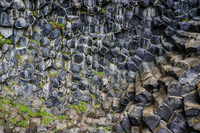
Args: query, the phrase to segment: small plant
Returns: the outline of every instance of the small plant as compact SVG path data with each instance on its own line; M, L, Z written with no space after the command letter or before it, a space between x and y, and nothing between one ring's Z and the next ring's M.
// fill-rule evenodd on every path
M3 126L6 124L4 122L0 122L0 125Z
M33 117L37 116L37 113L34 112L29 110L29 116Z
M44 103L46 101L43 99L40 100Z
M101 104L97 101L96 100L94 107L95 108L100 108L101 106Z
M64 30L65 28L65 24L61 24L54 22L50 22L50 23L53 27L54 28L60 29Z
M54 133L57 132L58 130L59 129L54 129L50 131Z
M186 19L182 20L182 22L188 22L189 21L187 17Z
M35 41L32 39L28 39L30 40L28 41L33 43Z
M51 123L51 118L47 117L45 117L41 120L41 124L46 125L52 124Z
M112 128L107 126L103 126L103 130L106 131L112 131L113 129Z
M103 8L101 9L103 14L105 13L104 9Z
M97 72L93 70L93 72L96 76L101 77L103 74L103 72Z
M91 94L91 98L94 99L95 97L95 95L93 94Z
M20 126L22 126L27 128L28 126L28 125L27 121L21 121L15 125Z
M85 103L86 105L86 103L82 101L81 100L79 105L70 105L70 109L75 109L77 113L81 113L79 112L85 113L86 111Z
M3 37L4 36L0 35L0 47L1 47L5 44L11 44L12 43L10 39L5 39L7 38L2 39Z
M17 123L17 119L13 118L9 120L11 123L15 125Z
M90 125L97 128L99 127L95 124Z
M38 86L41 88L43 88L44 84L42 83Z
M69 127L69 123L66 123L67 127Z
M57 72L51 73L50 71L49 75L50 77L55 76L59 75L58 74Z
M58 117L58 120L61 121L69 118L66 114L66 116L62 115Z
M18 66L22 65L21 64L20 61L20 56L21 55L17 54L17 58Z
M33 14L34 17L38 17L36 16L38 15L36 11L34 11Z
M18 104L19 112L27 113L30 109L30 107L25 106L21 104Z
M37 112L37 116L50 116L52 115L48 113L48 112L40 110L40 111Z
M36 34L38 32L35 28L34 31Z
M112 116L114 116L116 111L113 111Z

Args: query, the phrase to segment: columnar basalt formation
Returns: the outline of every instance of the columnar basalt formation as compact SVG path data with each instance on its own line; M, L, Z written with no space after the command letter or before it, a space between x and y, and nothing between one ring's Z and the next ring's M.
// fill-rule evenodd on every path
M92 133L96 132L100 133L104 132L129 133L146 133L150 132L161 133L196 133L200 132L200 45L200 0L0 0L0 132L87 132Z

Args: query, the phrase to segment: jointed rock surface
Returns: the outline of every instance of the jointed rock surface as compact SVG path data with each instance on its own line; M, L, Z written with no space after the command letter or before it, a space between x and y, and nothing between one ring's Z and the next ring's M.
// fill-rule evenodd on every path
M103 132L130 133L196 133L200 132L200 17L200 0L0 0L0 133L37 133L52 133L56 132L61 133L105 133Z

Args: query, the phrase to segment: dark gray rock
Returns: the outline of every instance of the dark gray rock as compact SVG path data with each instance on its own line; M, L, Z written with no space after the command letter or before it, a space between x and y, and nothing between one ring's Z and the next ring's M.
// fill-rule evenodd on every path
M163 42L162 45L166 50L171 52L172 51L174 50L174 45L168 42Z
M147 116L143 117L144 122L145 122L150 129L153 130L157 127L159 123L161 118L159 116L155 115L149 115L151 116Z
M26 48L22 48L18 50L20 56L21 55L26 55L28 53L28 49Z
M13 18L12 20L10 17L5 13L7 12L1 12L0 17L0 26L12 27L14 24Z
M122 126L118 123L115 127L115 131L116 133L120 133L125 132Z
M72 81L77 82L80 80L80 75L78 74L73 74L72 77Z
M83 62L84 58L85 58L84 54L80 53L76 53L73 57L73 61L76 63L80 63Z
M127 21L131 19L133 15L133 12L130 11L126 11L124 17L125 15L125 20L127 20Z
M12 8L14 8L14 9L22 11L25 10L25 5L23 1L21 0L14 0L12 3ZM11 2L10 1L10 3L11 3Z
M25 37L21 37L16 44L18 47L22 47L27 46L28 43L28 39Z
M190 23L185 22L181 22L180 25L180 29L185 31L189 31L190 29Z
M73 103L74 99L74 97L70 95L68 101L70 104Z
M89 86L89 83L87 79L82 79L81 81L80 79L79 85L79 89L83 90L82 91L86 90Z
M60 82L57 77L54 77L51 81L53 88L58 88L60 86Z
M173 1L171 0L166 0L165 3L164 3L167 8L172 8L173 4Z
M131 123L133 126L139 126L141 122L142 114L143 107L138 106L134 106L133 110L131 111L129 115Z
M56 29L52 31L50 35L50 39L54 39L53 40L59 37L60 37L61 32L60 31L59 29Z
M62 7L66 8L71 6L71 1L65 0L64 0L61 5Z
M4 73L7 73L9 69L8 64L7 62L2 62L0 65L1 71L2 69Z
M15 26L16 28L20 29L27 28L28 25L27 24L26 20L24 18L20 18L16 21Z
M142 5L143 6L149 6L150 2L149 0L138 0L138 4Z
M124 62L126 60L126 56L122 54L119 54L117 57L118 61L120 62Z
M50 24L46 24L42 32L42 35L46 37L50 35L52 29L52 25Z
M45 47L41 48L42 57L46 59L47 58L49 57L51 48L49 47Z
M114 33L118 33L121 32L121 28L122 29L120 25L120 24L115 23L113 26L113 31Z
M91 81L91 84L96 85L99 83L99 77L98 76L94 76Z
M62 69L64 64L63 65L63 61L61 60L56 60L53 65L54 68L57 69Z
M111 49L111 52L114 57L117 57L120 53L120 48L119 47L115 47Z
M131 133L131 125L132 127L130 120L128 116L125 116L121 122L121 125L126 132Z
M60 8L60 4L59 4L55 2L54 1L51 5L51 9L52 11L56 11Z
M154 54L153 56L150 52L146 51L145 51L144 55L143 60L147 62L151 62L154 61L154 57L155 59Z
M66 78L66 74L67 74L65 70L63 68L58 74L58 78L61 80L65 80Z
M168 121L173 113L173 111L169 106L164 103L162 103L158 108L156 112L154 113L156 114L166 121Z
M182 110L176 110L174 113L173 117L170 118L170 121L167 126L168 126L169 129L174 132L184 132L186 130L187 126L186 119L184 118Z
M63 17L66 15L66 10L63 8L59 8L57 12L57 15Z
M95 1L85 0L84 2L85 6L90 7L94 7L95 5Z
M67 42L67 46L72 49L77 47L77 39L75 38L73 38Z
M32 93L33 87L32 89L32 85L29 84L27 85L23 88L23 94L27 96L27 95Z
M145 38L149 38L148 39L152 37L152 34L150 30L148 29L146 29L143 33L143 35L141 35Z
M82 23L89 24L91 23L91 16L89 16L89 14L84 13L80 13L80 19Z
M39 32L34 33L31 37L34 41L38 42L39 39L40 41L41 35Z
M194 8L189 11L189 15L195 20L199 21L200 19L198 13L199 15L199 12L197 8Z
M137 16L133 16L129 21L130 24L134 26L135 26L141 23L141 19Z
M165 30L164 33L165 35L169 37L173 36L175 32L174 29L168 26Z
M103 47L100 49L100 53L103 55L105 55L108 51L109 50L105 47Z
M28 21L30 25L33 25L34 24L36 19L35 18L32 14L28 17Z
M24 80L28 80L31 76L32 73L28 70L27 69L21 72L20 73L21 78L26 79Z
M154 16L153 21L154 26L160 26L162 23L162 21L160 17L155 17Z
M138 69L137 65L133 62L127 62L127 67L129 71L134 71L134 72L138 70Z
M74 83L73 85L72 83L71 89L72 91L76 91L78 87L78 85Z
M144 29L141 25L137 25L136 27L135 25L136 34L141 36L143 33Z
M73 64L72 67L72 72L75 73L79 73L80 71L80 66L76 64Z
M105 67L106 66L109 64L109 60L108 60L105 58L104 58L100 60L99 63L100 64Z
M50 45L50 40L49 42L48 38L44 37L42 37L40 41L40 46L45 47Z

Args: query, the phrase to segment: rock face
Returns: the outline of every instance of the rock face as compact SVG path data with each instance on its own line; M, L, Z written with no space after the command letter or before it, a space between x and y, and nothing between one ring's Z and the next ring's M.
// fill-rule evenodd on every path
M21 116L24 112L17 115L18 109L11 110L11 107L4 102L0 103L0 110L15 112L12 117L11 113L3 114L5 118L0 115L0 123L6 121L6 128L0 125L0 131L11 132L48 132L55 127L59 130L65 130L62 132L104 132L104 130L113 131L118 133L127 132L154 132L158 133L167 132L171 133L194 132L200 132L200 68L200 22L199 9L200 1L196 0L77 0L0 0L0 100L4 100L8 99L17 104L28 106L32 112L31 116L35 117L34 113L43 109L55 116L62 116L57 120L53 118L49 120L39 114L41 118L30 118L28 123L30 130L21 127L27 125L19 122L26 118ZM74 105L79 104L82 110L81 103L86 102L86 106L84 111L77 111ZM44 124L44 120L49 121L49 126ZM69 119L63 119L65 115L69 115ZM91 128L90 125L96 125Z

